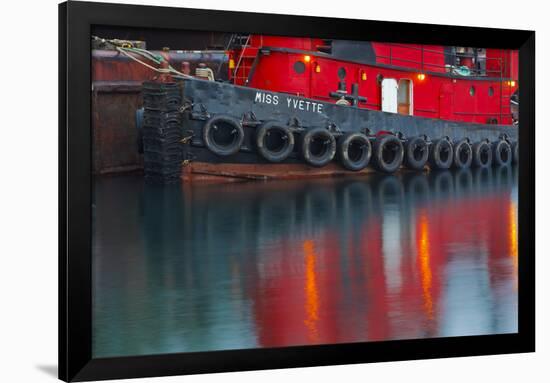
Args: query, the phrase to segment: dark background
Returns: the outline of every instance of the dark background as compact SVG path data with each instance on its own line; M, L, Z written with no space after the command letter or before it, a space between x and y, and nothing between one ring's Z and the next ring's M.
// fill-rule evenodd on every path
M182 30L132 28L124 27L102 26L93 26L92 31L92 35L107 39L116 39L145 41L148 50L160 50L164 47L168 47L172 50L199 50L218 49L225 50L231 34L229 33L194 31L189 30L182 33Z

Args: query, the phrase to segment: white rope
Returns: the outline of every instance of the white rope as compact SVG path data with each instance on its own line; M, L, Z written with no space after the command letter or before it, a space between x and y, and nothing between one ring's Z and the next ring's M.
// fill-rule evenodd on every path
M157 68L151 65L150 65L134 56L127 52L128 51L124 48L116 46L116 50L121 53L133 60L139 63L156 72L161 73L171 73L175 74L184 78L191 78L191 76L187 75L176 70L171 66L167 68ZM134 53L139 54L141 53L131 51ZM148 58L152 60L149 56Z
M154 67L140 60L132 55L128 53L120 47L116 47L117 51L118 51L133 60L141 64L154 71L161 73L169 73L170 71L169 69L159 68Z
M192 76L179 72L170 65L168 65L168 68L158 68L151 65L139 59L133 55L128 52L131 52L146 58L158 64L161 63L155 58L158 57L151 52L144 49L133 47L132 41L120 40L113 40L103 39L96 36L92 36L92 39L110 43L116 48L116 50L131 59L158 73L173 74L184 79L188 78L192 78ZM125 44L130 45L130 49L120 45Z

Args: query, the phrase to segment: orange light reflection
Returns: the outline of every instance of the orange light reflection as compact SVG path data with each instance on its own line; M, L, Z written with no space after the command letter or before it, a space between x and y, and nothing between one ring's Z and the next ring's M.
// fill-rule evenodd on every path
M306 275L305 282L305 293L306 297L305 304L306 318L304 322L309 332L309 337L311 341L318 341L319 337L318 334L317 323L319 319L318 315L319 305L319 301L316 272L315 267L316 257L313 240L305 240L303 246L305 257L305 271Z
M510 249L509 253L512 258L514 271L516 280L515 281L515 287L517 288L518 261L518 242L517 219L517 208L515 203L511 201L509 208L509 245Z
M429 229L428 224L428 220L425 212L421 212L419 219L417 243L418 253L418 258L421 276L421 282L422 286L425 311L429 320L433 320L434 315L433 312L432 287L432 275L430 259Z

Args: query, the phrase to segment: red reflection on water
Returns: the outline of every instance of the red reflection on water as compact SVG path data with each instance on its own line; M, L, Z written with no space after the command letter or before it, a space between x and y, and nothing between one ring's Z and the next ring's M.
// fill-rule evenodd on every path
M510 201L509 208L509 225L508 223L509 231L509 246L510 248L509 253L512 260L514 271L515 278L514 279L514 286L516 290L517 288L518 259L518 241L517 218L517 205L512 201Z
M511 175L496 169L486 172L435 172L429 175L376 177L358 180L236 184L225 188L221 199L218 188L197 188L178 199L179 188L149 187L136 194L142 184L141 178L129 183L109 179L98 183L94 261L94 356L111 356L334 343L517 332L517 290L518 235L516 185Z
M398 226L390 227L389 235L386 239L383 232L384 215L379 212L364 220L356 233L329 227L304 239L298 232L293 240L282 239L277 249L265 255L254 298L254 316L259 344L266 347L327 343L385 340L433 336L438 336L445 316L442 301L446 299L447 272L453 259L461 261L468 260L474 264L486 262L488 277L493 290L496 284L508 281L511 275L510 265L500 261L504 257L517 259L517 239L516 208L507 193L487 195L472 195L467 198L441 200L399 215ZM393 241L399 237L399 254L386 254L384 241ZM388 256L397 256L400 262L394 273L388 274Z
M365 263L366 276L367 282L365 287L366 293L367 305L366 313L367 339L372 341L387 339L390 333L388 315L388 305L386 287L386 276L384 268L382 223L371 220L366 223L364 240L362 242L362 256Z

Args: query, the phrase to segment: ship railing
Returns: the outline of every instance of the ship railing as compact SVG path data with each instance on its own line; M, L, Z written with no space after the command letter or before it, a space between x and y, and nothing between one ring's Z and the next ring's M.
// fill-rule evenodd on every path
M382 59L388 62L389 65L410 64L415 64L420 71L431 71L443 70L443 72L449 72L460 67L453 64L442 64L427 62L425 56L426 54L437 55L444 57L444 63L446 58L451 58L450 62L454 62L462 55L455 53L441 52L441 51L428 48L422 45L418 47L395 43L388 43L389 49L389 55L376 55L376 59ZM484 69L469 68L472 76L497 77L504 78L505 69L504 66L505 62L502 58L496 57L490 58L477 56L477 61ZM420 51L420 59L418 60L396 56L394 49L414 51ZM487 69L487 64L496 64L497 69Z

